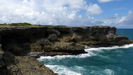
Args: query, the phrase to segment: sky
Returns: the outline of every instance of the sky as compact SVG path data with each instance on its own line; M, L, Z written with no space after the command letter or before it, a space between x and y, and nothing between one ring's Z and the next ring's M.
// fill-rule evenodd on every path
M114 26L118 28L133 28L133 0L0 0L0 23L21 23L25 22L33 24L46 25L57 25L76 26L96 26L94 25L101 26L109 26L113 27Z

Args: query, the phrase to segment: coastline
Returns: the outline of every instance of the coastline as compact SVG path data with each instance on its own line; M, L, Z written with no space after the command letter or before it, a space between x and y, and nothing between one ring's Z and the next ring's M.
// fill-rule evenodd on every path
M85 66L84 64L87 64L87 59L88 59L88 63L91 63L91 61L95 61L97 60L97 62L96 61L95 64L97 63L98 64L98 63L103 62L103 64L106 64L113 62L113 60L109 62L104 60L103 61L99 61L99 60L103 60L101 59L95 59L93 60L92 58L98 57L100 58L99 54L100 56L101 54L101 58L103 57L103 59L105 59L109 60L108 58L108 55L111 55L114 53L115 55L115 52L119 54L117 55L121 55L121 52L120 54L117 52L126 51L128 50L126 49L133 48L133 44L127 44L123 46L104 47L100 47L94 48L85 49L86 52L89 52L85 54L73 55L64 55L48 56L41 56L38 58L36 59L39 60L41 63L42 61L45 65L46 66L53 70L55 72L59 74L60 75L64 74L69 75L71 74L76 75L76 74L79 75L85 74L85 75L89 73L90 74L92 74L88 71L91 70L97 71L98 70L90 69L89 69L85 67L89 65L89 64ZM113 58L110 57L114 57L113 56L109 56L110 60L113 59ZM75 65L72 65L70 66L69 62L70 62ZM105 53L107 52L107 54L104 55L104 53ZM66 63L64 62L66 59ZM94 65L92 65L89 66L95 66ZM94 63L95 62L92 62L92 64ZM106 73L108 74L111 72L107 73L109 72ZM60 64L57 63L61 62L60 63ZM83 72L81 71L82 69L83 71ZM73 62L78 62L76 63ZM116 64L118 63L117 61ZM99 66L97 65L95 65L96 66ZM87 72L85 71L88 70ZM115 56L114 59L115 60ZM86 62L84 62L85 60ZM105 65L101 65L103 66ZM109 66L108 68L110 68ZM112 70L111 68L110 70ZM109 52L109 54L108 53Z
M115 27L103 26L82 27L23 27L19 26L21 27L5 28L0 28L0 40L2 53L0 54L1 56L0 61L2 61L2 63L0 69L3 73L3 75L4 75L4 73L18 74L19 73L22 75L23 75L27 72L26 71L22 71L22 66L24 69L22 62L26 62L28 63L27 65L31 64L31 63L27 61L29 59L31 59L31 61L41 64L33 58L36 57L36 56L30 57L30 54L28 57L28 53L33 52L39 52L41 53L36 53L37 57L39 56L37 55L55 56L58 55L75 55L84 54L88 53L84 50L84 46L95 47L104 47L117 46L121 46L127 44L133 43L133 41L129 40L128 37L122 36L116 34L116 29ZM29 72L31 73L35 72L33 71L41 70L40 72L44 70L48 70L44 73L47 75L58 75L52 71L44 66L45 67L33 67L34 66L38 66L40 65L35 65L33 62L32 67L26 68L32 71ZM12 69L12 68L14 65L17 70L18 71L13 71L16 69ZM36 75L38 73L36 73L32 75ZM37 69L35 70L33 70L33 68ZM28 59L26 60L23 59ZM5 64L7 65L2 65ZM15 66L17 65L18 67Z

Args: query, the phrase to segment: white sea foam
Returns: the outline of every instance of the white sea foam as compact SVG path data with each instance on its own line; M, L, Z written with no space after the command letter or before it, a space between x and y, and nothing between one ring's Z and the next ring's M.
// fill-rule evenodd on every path
M103 50L104 49L109 50L118 49L123 48L121 49L126 49L132 47L133 47L133 44L128 44L123 46L119 46L107 47L103 47L93 48L85 49L85 51L88 51L86 52L93 50L93 51L96 50Z
M109 69L105 69L103 72L107 75L115 75L115 72L113 70Z
M75 72L64 66L58 65L45 65L48 67L54 71L54 72L59 74L60 75L82 75L79 73Z
M133 47L133 44L129 44L129 45L120 46L106 47L92 48L86 49L84 50L89 53L84 54L74 55L64 55L50 56L42 56L39 58L38 59L39 61L50 60L54 59L59 60L67 58L85 58L93 56L94 56L98 55L92 51L94 51L98 52L104 50L112 50L121 49L125 49ZM59 74L60 75L83 75L81 74L71 70L70 69L69 67L58 65L45 65L54 71L55 72ZM114 75L115 74L114 71L113 71L109 69L106 69L102 72L109 75ZM85 69L79 66L74 67L77 69L81 69L79 70Z
M41 61L42 60L47 59L51 59L49 60L54 59L55 59L59 60L67 58L84 58L88 57L95 56L95 54L90 52L89 52L85 54L73 55L62 55L50 56L42 56L39 58L37 59Z
M93 48L85 49L86 53L87 51L88 53L76 55L63 55L49 56L42 56L39 58L37 59L41 61L42 60L47 59L52 60L50 59L55 59L59 60L67 58L85 58L93 56L94 56L98 55L91 51L96 51L109 50L122 49L120 48L125 49L132 47L133 47L133 44L127 44L129 45L119 46L107 47L103 47Z

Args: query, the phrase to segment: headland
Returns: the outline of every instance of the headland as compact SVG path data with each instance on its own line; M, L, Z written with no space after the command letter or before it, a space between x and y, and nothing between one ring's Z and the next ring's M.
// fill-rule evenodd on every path
M0 27L0 71L2 75L58 75L38 61L33 57L37 57L40 55L48 56L61 55L75 55L83 53L87 53L84 50L85 47L103 47L116 46L114 45L121 46L127 44L133 43L133 41L129 40L128 37L123 36L119 35L116 34L116 27L102 26L81 27L75 27L55 26L49 26L51 27L45 26L13 26L7 27L9 26Z

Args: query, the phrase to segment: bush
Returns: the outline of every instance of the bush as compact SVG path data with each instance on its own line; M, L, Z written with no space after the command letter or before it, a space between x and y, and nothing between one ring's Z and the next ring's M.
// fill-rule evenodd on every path
M24 22L26 23L12 23L8 25L15 26L32 26L30 25L32 24L28 23Z

